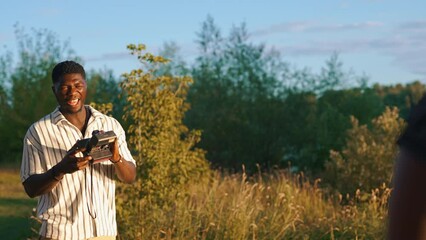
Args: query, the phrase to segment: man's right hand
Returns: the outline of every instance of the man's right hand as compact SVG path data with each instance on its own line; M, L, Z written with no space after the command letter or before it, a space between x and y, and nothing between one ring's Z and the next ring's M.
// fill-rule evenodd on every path
M67 153L63 159L55 166L55 170L58 175L61 175L75 172L84 169L88 166L89 161L93 158L90 156L76 157L76 156L79 152L83 152L86 150L83 148L77 148L75 144Z
M26 193L32 198L46 193L52 190L59 182L65 174L72 173L86 168L89 162L93 158L90 156L76 157L76 153L77 154L85 150L86 149L79 149L75 145L67 152L65 156L61 161L46 172L41 174L34 174L27 178L23 183Z

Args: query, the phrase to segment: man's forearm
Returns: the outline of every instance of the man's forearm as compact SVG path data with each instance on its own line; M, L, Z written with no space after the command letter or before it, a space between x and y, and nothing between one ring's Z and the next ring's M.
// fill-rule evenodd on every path
M412 239L425 239L424 231L426 215L426 194L423 190L426 186L426 163L422 159L418 159L413 155L402 149L399 155L396 165L396 169L394 177L394 189L391 196L389 210L389 218L387 240Z
M136 177L136 167L133 163L122 158L121 160L114 164L118 178L122 181L126 183L132 183L135 181Z
M46 172L41 174L36 174L32 175L23 182L23 183L25 190L29 197L33 198L49 192L58 184L63 175L63 174L56 174L53 167Z

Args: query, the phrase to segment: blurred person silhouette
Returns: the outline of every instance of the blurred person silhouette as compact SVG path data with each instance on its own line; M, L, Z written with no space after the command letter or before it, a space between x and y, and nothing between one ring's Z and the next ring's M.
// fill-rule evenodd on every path
M419 103L412 108L409 115L406 128L397 141L399 148L399 153L396 160L393 182L393 190L390 201L389 210L389 219L387 233L388 240L405 239L426 239L426 96L423 96Z

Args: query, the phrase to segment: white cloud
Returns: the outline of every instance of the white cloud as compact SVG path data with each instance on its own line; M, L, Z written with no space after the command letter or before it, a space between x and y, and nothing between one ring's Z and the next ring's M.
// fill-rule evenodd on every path
M398 30L407 31L426 31L426 20L421 20L417 21L413 21L402 23L397 27Z
M102 61L119 60L126 59L130 59L134 57L128 52L116 52L114 53L107 53L103 54L100 56L94 56L84 57L83 59L88 62Z
M323 35L309 34L309 40L299 41L294 44L290 44L282 43L269 46L281 52L285 56L291 56L295 57L304 56L322 56L329 57L334 51L343 54L361 53L376 54L383 56L390 56L392 60L391 64L400 68L405 69L411 73L418 75L426 76L426 21L421 20L401 23L391 26L386 26L382 23L368 21L360 23L342 24L327 25L311 22L294 22L276 25L260 30L254 32L253 35L258 36L262 36L274 33L287 32L285 33L316 32L330 32L338 34L342 31L369 29L376 29L380 28L380 35L375 34L370 36L365 34L358 34L359 37L335 38L329 38L329 33L325 39ZM98 56L85 58L86 61L103 61L127 59L135 59L127 51L122 52L108 53ZM180 48L180 54L187 61L198 54L197 44L193 43L188 42L184 43L176 43ZM161 47L159 46L154 46L147 49L155 55Z
M338 33L342 31L357 30L362 30L372 28L381 30L380 35L375 34L374 37L366 34L359 34L360 37L356 38L352 36L345 39L341 36L333 38L334 40L324 39L324 35L309 35L309 41L299 41L295 44L281 44L273 46L284 54L284 56L328 56L334 52L338 52L343 54L358 53L371 53L388 56L392 58L392 64L398 67L405 69L411 73L426 76L426 20L419 20L400 23L386 28L380 28L385 24L378 22L367 22L348 24L342 24L328 25L309 22L295 22L276 25L254 32L254 36L262 36L275 33L285 32L289 34L299 32L317 32Z
M276 46L284 55L297 56L302 56L325 55L329 55L334 52L345 53L355 53L372 51L374 48L371 46L375 45L379 45L383 46L377 40L365 39L354 39L352 40L326 41L322 40L315 40L296 45L288 45ZM388 43L392 45L394 43Z
M88 62L105 61L124 60L135 59L135 61L137 61L135 57L131 55L130 51L121 51L119 52L115 52L105 53L100 55L94 56L88 56L83 58L84 60ZM198 52L197 51L196 45L193 43L182 43L184 44L177 43L178 46L180 50L179 51L180 56L189 57L195 56ZM158 46L147 46L147 51L153 54L158 54L158 53L162 47Z
M263 29L259 29L253 32L252 31L252 36L262 36L279 33L306 32L304 33L313 32L336 32L358 30L362 30L372 28L378 28L383 26L384 24L380 22L372 21L368 21L359 23L339 24L320 24L315 22L303 21L298 22L290 22L274 25Z

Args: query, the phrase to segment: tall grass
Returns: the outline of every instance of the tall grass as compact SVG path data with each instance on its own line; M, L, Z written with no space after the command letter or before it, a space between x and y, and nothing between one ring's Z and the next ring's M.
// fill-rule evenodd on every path
M343 197L338 195L326 194L318 185L319 180L311 183L302 175L293 175L283 172L277 172L260 177L248 178L245 174L225 175L217 174L208 184L200 182L194 182L187 186L187 194L176 198L172 207L163 209L148 209L140 207L134 211L144 215L138 217L138 221L120 221L120 239L383 239L386 224L387 208L390 190L384 186L369 193L356 192L354 197Z
M19 176L19 171L13 168L13 165L6 165L2 164L0 167L0 237L5 240L25 239L33 234L30 229L31 225L30 217L31 211L36 205L37 201L35 199L31 199L26 195Z

